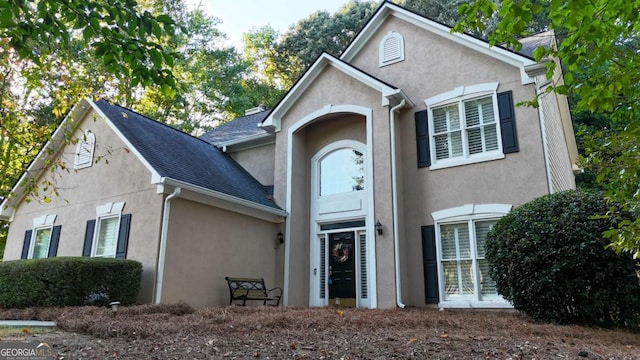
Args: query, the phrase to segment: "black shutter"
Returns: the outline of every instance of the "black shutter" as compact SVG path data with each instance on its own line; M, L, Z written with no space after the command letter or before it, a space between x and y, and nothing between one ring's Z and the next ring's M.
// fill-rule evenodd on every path
M427 110L423 110L415 113L416 140L417 146L417 161L418 167L427 167L431 165L430 150L429 138L428 123L428 114Z
M21 259L27 259L29 251L31 238L32 236L32 230L26 230L25 233L22 250Z
M61 229L61 225L58 225L53 227L50 241L49 248L48 257L56 257L58 248L59 240Z
M91 220L88 220L86 226L84 243L83 248L82 256L88 257L91 256L91 251L93 240L96 221L95 219Z
M497 97L502 138L503 154L519 152L515 119L515 114L513 102L512 91L505 91L507 92L498 93Z
M131 214L126 214L121 216L119 231L117 246L116 251L116 258L122 259L126 258L128 243L129 231L131 219Z
M438 304L439 299L437 264L436 248L435 237L435 225L421 226L422 237L423 253L424 281L425 291L425 302L428 304Z

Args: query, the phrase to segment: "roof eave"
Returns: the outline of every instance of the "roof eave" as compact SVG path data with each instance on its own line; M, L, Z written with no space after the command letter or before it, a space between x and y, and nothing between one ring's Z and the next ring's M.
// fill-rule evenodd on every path
M283 99L263 122L261 127L267 131L272 132L276 132L280 131L282 118L287 112L319 75L326 66L332 66L343 73L356 79L369 87L381 92L381 106L388 106L399 102L404 99L408 107L412 107L413 103L402 90L391 86L337 59L326 53L323 53L303 76L285 96Z
M381 7L373 16L363 29L345 50L340 57L341 60L348 62L352 60L379 28L388 16L393 15L421 28L492 57L512 65L520 69L521 81L524 84L529 84L535 82L534 78L528 75L524 68L537 62L527 57L497 46L491 47L487 42L466 34L458 33L451 33L451 28L442 24L436 22L389 2L385 2Z
M99 107L99 106L90 100L86 100L91 104L98 115L105 119L107 124L111 130L115 132L118 136L125 144L130 151L135 155L148 170L151 174L152 184L154 181L154 179L160 179L161 177L157 170L153 167L149 161L145 158L131 142L110 119Z
M179 187L183 189L214 200L215 201L207 201L195 197L189 198L187 194L181 194L180 197L199 202L216 206L228 210L257 218L275 223L282 223L288 215L286 211L260 204L233 196L179 180L167 177L162 177L157 185L166 185L175 187Z
M37 179L46 171L48 166L47 161L51 158L57 156L59 152L65 144L64 139L68 131L75 131L84 117L91 109L95 109L91 101L87 99L82 99L66 116L52 135L29 165L27 169L21 176L12 189L11 193L0 205L0 220L12 221L15 212L15 208L27 195L24 190L25 181L30 178Z
M262 133L236 139L216 144L215 146L222 149L226 152L229 151L234 151L256 147L267 144L275 142L275 134L268 132L266 133Z
M528 76L533 77L534 77L547 74L547 63L553 61L549 59L548 60L544 60L540 62L525 66L524 69Z

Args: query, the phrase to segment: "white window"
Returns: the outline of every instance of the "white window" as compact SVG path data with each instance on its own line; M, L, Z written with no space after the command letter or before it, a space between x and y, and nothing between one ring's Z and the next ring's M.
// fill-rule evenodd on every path
M33 219L33 226L28 257L30 259L47 258L49 253L53 231L53 225L57 215L43 215L43 216Z
M96 229L94 235L92 250L92 256L97 257L115 257L117 248L120 224L122 211L124 206L124 202L120 202L118 203L110 203L97 207L96 211L97 215L96 222Z
M320 160L320 196L324 196L357 191L361 191L365 189L365 180L364 157L363 153L357 150L350 148L341 148L328 154Z
M403 61L405 57L404 50L404 41L402 35L394 31L390 31L381 41L379 47L379 65L380 67L384 66L398 62Z
M52 226L34 229L33 238L33 244L31 256L29 258L35 259L48 257L49 248L51 239L52 231Z
M509 211L511 205L492 204L490 205L466 205L462 207L440 211L432 214L436 223L436 247L438 262L438 271L440 299L439 307L511 307L497 292L495 284L489 273L489 267L485 255L484 247L487 235L498 219Z
M425 102L428 108L429 120L429 131L431 151L431 169L435 169L503 158L496 90L499 83L490 83L458 88L452 91L429 98Z
M484 257L484 241L488 232L495 223L495 220L481 221L471 221L449 224L444 224L439 227L442 264L445 292L445 301L458 297L469 297L473 300L481 300L485 296L493 296L497 295L494 282L489 275L488 266Z
M83 134L83 136L78 140L74 162L74 168L79 169L88 167L92 166L93 161L93 157L95 146L95 136L92 132L88 131Z

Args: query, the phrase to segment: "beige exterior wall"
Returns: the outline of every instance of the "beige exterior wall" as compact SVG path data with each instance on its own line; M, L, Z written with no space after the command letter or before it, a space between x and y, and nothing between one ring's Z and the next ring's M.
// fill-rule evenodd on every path
M268 144L260 146L246 149L231 153L228 154L263 185L273 185L274 183L275 144Z
M534 84L522 86L519 69L428 32L391 16L351 62L356 66L379 78L403 89L416 105L412 110L403 110L398 119L399 183L401 251L403 302L413 306L425 306L421 231L421 226L432 224L431 212L468 204L504 203L518 205L548 192L540 126L537 109L522 107L515 108L518 139L520 152L505 155L505 159L436 170L417 167L414 113L425 109L424 99L452 90L457 87L492 82L499 82L498 92L513 90L514 103L532 99L535 94ZM383 36L393 29L404 36L405 61L379 68L378 63L378 45Z
M548 193L540 124L536 108L516 107L516 122L520 152L507 154L505 159L437 170L417 167L414 113L426 108L423 100L458 87L499 81L498 93L512 89L515 103L533 98L535 94L534 84L522 86L519 69L435 35L429 33L411 24L390 17L352 61L355 66L402 89L416 105L413 109L401 111L398 121L397 148L399 203L399 225L403 300L405 304L417 306L424 305L424 283L420 226L433 224L432 212L466 204L501 203L519 205L535 197ZM393 29L404 36L405 61L379 68L378 63L378 45L383 36ZM388 125L377 122L374 131L374 142L376 150L376 173L389 171L388 140ZM390 182L376 180L376 217L381 208L390 215L391 203ZM391 277L378 280L379 292L392 291L395 283ZM383 243L390 245L382 253L393 254L391 228L384 235L389 241L377 241L379 249ZM381 223L392 224L391 217L381 217ZM390 258L378 255L378 262ZM385 268L392 270L389 263Z
M287 139L288 129L306 116L328 105L355 105L372 109L374 182L367 190L376 193L374 205L374 213L369 214L368 222L377 219L386 224L392 224L391 203L391 186L389 160L389 129L388 108L381 106L381 96L380 92L364 85L359 81L328 65L314 82L297 101L295 105L282 119L282 129L277 135L276 141L275 176L275 196L277 203L284 207L286 203L287 185ZM322 119L293 134L292 153L292 197L288 220L291 227L289 236L291 249L289 288L293 289L289 295L289 304L294 305L307 306L309 302L309 281L310 191L311 181L310 177L311 159L322 147L338 140L349 139L367 143L365 124L362 116L332 114L326 117L332 120ZM379 307L395 307L395 287L392 233L387 231L383 236L370 240L376 243L377 289L377 301Z
M281 225L272 223L236 213L183 199L177 198L171 202L166 258L161 302L166 303L185 302L197 308L228 305L230 293L224 276L255 277L262 277L269 288L280 286L279 279L280 275L276 273L276 259L283 250L283 246L276 243L276 235L281 229Z
M53 173L46 171L46 179L54 184L60 195L52 198L50 204L34 200L30 202L23 201L17 206L14 219L11 224L4 255L4 261L20 258L23 245L24 233L33 227L33 219L42 215L53 214L57 215L54 225L62 225L57 256L82 256L86 222L96 218L96 207L109 202L125 202L123 214L132 214L127 258L142 262L143 266L142 290L139 297L139 302L150 302L153 290L163 197L156 194L156 187L151 184L151 174L102 118L94 118L94 113L89 113L72 136L80 138L84 130L91 130L96 136L95 158L102 156L102 160L90 167L74 171L73 167L76 145L66 145L59 158L66 163L69 171L58 169ZM38 183L42 184L45 178L40 178Z

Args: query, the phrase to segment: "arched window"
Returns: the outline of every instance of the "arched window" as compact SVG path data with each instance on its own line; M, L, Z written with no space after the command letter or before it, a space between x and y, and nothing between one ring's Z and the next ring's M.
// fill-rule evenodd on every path
M363 153L351 148L340 148L329 153L320 160L320 196L330 195L364 190L365 186L365 178L364 157Z

